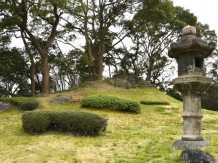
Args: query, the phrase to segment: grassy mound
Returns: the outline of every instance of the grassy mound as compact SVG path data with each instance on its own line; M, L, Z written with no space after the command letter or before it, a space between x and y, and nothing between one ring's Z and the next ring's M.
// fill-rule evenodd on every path
M0 144L1 148L0 157L3 162L20 162L24 163L35 162L81 162L94 163L98 162L107 163L111 162L128 163L132 162L139 163L149 163L147 162L159 163L163 162L168 163L181 163L180 155L182 151L171 147L176 140L180 140L183 133L183 120L181 116L183 112L183 107L181 102L170 97L158 90L153 88L147 88L123 89L119 87L115 87L99 81L81 88L67 92L52 93L46 96L36 98L40 105L37 107L41 110L46 109L53 111L57 111L68 110L75 111L79 110L84 112L88 111L95 114L105 116L108 120L108 125L104 136L93 137L89 136L75 137L70 133L62 134L58 132L49 132L38 135L30 136L23 130L21 119L23 112L13 107L0 113L0 131L1 139ZM70 102L59 105L53 105L50 101L59 94L65 95L69 97L73 95L78 95L84 97L100 94L110 96L114 96L135 101L140 101L145 99L149 101L167 101L171 105L162 106L148 105L140 104L141 114L127 114L124 112L115 112L108 109L93 109L81 108L80 102ZM210 142L210 146L205 147L204 150L208 152L217 159L218 157L217 147L218 145L218 126L217 122L218 116L218 112L202 109L203 116L202 123L202 135L206 141Z

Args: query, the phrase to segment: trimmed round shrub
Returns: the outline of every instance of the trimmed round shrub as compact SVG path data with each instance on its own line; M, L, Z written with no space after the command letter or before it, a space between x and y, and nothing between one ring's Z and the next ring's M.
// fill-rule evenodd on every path
M22 126L25 132L26 131L28 133L38 133L46 131L49 128L52 121L52 117L51 117L49 112L35 111L26 111L22 116Z
M26 110L30 111L36 109L39 104L39 102L37 100L33 99L29 99L29 100L21 102L20 104L19 102L19 108L22 110Z
M39 103L38 101L32 98L18 97L14 97L10 98L1 98L0 101L10 103L10 104L15 106L22 110L27 111L27 110L30 111L36 109L38 107Z
M105 95L92 95L94 96L89 96L82 99L81 102L81 106L83 107L94 108L98 109L99 108L107 108L115 110L129 112L140 113L140 106L138 102L130 100L122 99L117 97Z
M29 111L25 112L22 116L22 125L25 132L30 133L38 133L43 132L49 130L54 130L62 132L69 132L74 134L75 135L84 135L84 136L88 135L92 136L99 135L105 131L107 127L107 119L101 116L92 113L77 111L59 111L41 110L38 110L34 111Z

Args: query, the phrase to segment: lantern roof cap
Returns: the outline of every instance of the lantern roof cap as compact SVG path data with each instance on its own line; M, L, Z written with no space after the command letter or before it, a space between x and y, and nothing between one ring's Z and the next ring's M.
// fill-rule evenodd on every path
M182 29L182 39L180 40L176 43L175 42L171 43L170 48L168 52L168 56L172 58L177 58L179 55L184 53L185 52L199 52L203 54L204 58L205 58L212 54L213 51L216 47L217 46L213 43L209 43L209 44L205 41L199 38L197 38L196 33L196 28L193 26L187 26Z

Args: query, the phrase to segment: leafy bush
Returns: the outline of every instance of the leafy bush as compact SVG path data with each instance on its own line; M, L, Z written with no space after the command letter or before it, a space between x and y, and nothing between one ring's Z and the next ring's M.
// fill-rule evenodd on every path
M24 111L28 110L30 111L36 109L39 104L40 103L36 100L32 98L16 97L12 97L14 98L0 98L0 101L8 103L10 103L10 104L15 106L22 110L26 110Z
M139 103L134 101L123 99L117 97L104 95L92 95L94 96L89 96L82 99L81 101L81 105L82 107L95 108L107 108L115 110L122 111L131 112L140 113L140 107Z
M49 127L52 121L52 117L51 117L49 112L41 111L26 111L22 116L22 124L24 131L26 131L28 133L38 133L46 131Z
M98 135L105 131L107 126L107 119L98 115L91 113L84 112L78 111L59 111L41 110L37 110L35 111L29 111L25 112L22 116L22 125L25 132L30 133L39 133L44 132L48 130L54 130L64 132L70 132L74 134L75 135L89 135L91 136Z
M144 100L140 101L141 104L150 105L170 105L170 103L169 102L159 101L149 101Z

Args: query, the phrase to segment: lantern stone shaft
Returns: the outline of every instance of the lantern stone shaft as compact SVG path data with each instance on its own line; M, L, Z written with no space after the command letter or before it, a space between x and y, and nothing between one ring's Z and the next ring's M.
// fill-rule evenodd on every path
M201 120L203 116L201 112L201 93L205 91L211 83L211 79L205 76L206 69L204 65L204 58L208 57L212 53L215 48L214 44L209 44L196 36L196 31L195 27L191 26L186 26L188 27L183 28L182 33L183 35L181 40L176 43L172 43L169 50L168 55L172 58L176 58L178 63L178 77L174 81L174 87L177 91L181 92L183 99L183 115L182 113L183 121L183 134L182 139L175 142L172 146L179 149L196 148L201 148L210 144L204 140L201 134Z

